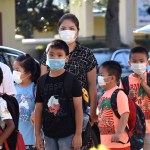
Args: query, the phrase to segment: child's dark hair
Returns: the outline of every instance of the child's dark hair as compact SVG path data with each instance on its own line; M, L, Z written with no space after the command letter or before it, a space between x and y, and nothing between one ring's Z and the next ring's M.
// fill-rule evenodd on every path
M73 14L69 13L64 14L61 18L60 18L58 23L58 27L60 27L60 26L64 20L70 20L74 23L78 30L79 30L79 21L77 17Z
M108 73L110 76L113 75L116 77L116 81L118 82L120 78L122 73L122 69L120 64L118 62L114 61L107 61L103 63L102 62L101 67L102 67L107 69Z
M17 62L19 62L19 65L24 68L25 72L28 72L26 73L30 72L31 74L31 78L32 82L37 83L38 78L40 77L40 72L41 74L40 70L40 66L39 63L34 60L29 54L25 54L18 56L16 59Z
M46 49L46 52L47 54L50 48L60 49L64 50L65 54L68 55L69 55L69 47L68 46L64 41L60 40L58 40L58 39L53 41L49 44L48 45Z
M130 58L131 60L132 54L138 53L142 53L146 55L147 59L149 59L149 57L148 50L145 48L141 46L137 46L137 47L132 48L129 55L129 60Z

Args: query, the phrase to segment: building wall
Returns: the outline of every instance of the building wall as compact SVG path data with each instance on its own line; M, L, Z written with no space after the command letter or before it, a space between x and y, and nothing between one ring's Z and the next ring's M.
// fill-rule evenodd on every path
M8 46L14 47L15 45L15 0L0 0L0 11L2 14L2 33L3 41L3 45Z
M105 17L103 16L94 16L94 35L97 36L105 36Z

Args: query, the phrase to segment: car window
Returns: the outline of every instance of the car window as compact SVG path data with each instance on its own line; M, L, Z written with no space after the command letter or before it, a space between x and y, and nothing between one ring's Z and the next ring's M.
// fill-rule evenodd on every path
M4 63L9 66L12 71L13 69L13 64L18 55L13 54L9 53L1 52L0 55L0 61Z
M132 71L128 63L129 57L129 51L125 50L119 50L121 51L117 51L113 54L116 54L112 56L111 60L113 60L119 62L120 66L121 64L122 70L122 76L124 76L129 75Z

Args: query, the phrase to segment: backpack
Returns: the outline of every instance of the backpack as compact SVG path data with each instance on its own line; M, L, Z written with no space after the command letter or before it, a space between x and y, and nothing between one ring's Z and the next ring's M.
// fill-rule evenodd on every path
M72 97L73 92L72 87L75 75L67 71L65 72L67 72L64 80L64 90L67 97L69 101L68 106L69 104L69 107L72 117L75 117L75 112L73 102L73 95ZM99 144L100 138L101 137L97 137L95 133L90 124L90 122L88 122L87 125L86 129L83 133L82 131L82 144L83 142L82 147L84 149L86 149L87 144L89 144L89 139L88 139L91 134L92 136L94 145L92 146L97 146ZM86 114L86 110L88 103L88 94L86 90L87 89L82 88L82 98L83 110ZM46 74L44 74L39 81L39 86L41 93L42 96L44 96L47 94L45 93L44 92L44 88L48 73Z
M15 129L4 143L4 146L6 150L25 150L25 146L22 135L21 134L18 130L19 114L19 106L18 102L15 97L5 94L1 94L0 97L1 97L6 101L7 105L7 107L13 119L13 121L15 125ZM1 128L0 131L1 135L3 131L2 130Z
M127 132L129 137L129 141L127 143L130 141L131 147L132 150L141 150L139 149L143 148L144 142L145 133L146 129L145 118L144 114L138 105L132 100L128 98L128 100L129 108L130 112L128 120L128 127L126 127L126 132ZM118 92L122 90L123 91L125 90L120 89L116 89L113 93L110 100L112 109L117 118L120 119L120 114L118 112L117 103L116 101ZM127 144L120 141L119 142L120 143L125 144Z
M18 130L19 116L19 106L18 102L15 97L5 94L0 94L0 98L1 97L6 101L7 107L12 117L15 127L15 129L7 139L4 143L5 150L25 150L25 146L22 135L21 134ZM0 66L0 85L2 84L3 78L3 72ZM3 132L3 130L0 126L0 136Z

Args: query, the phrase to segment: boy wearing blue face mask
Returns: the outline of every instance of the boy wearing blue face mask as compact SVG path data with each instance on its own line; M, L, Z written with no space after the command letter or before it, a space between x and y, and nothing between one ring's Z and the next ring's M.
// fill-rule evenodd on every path
M119 85L123 88L124 88L128 95L130 99L134 100L139 107L140 107L143 112L145 116L146 124L146 132L143 149L145 150L149 150L150 146L150 88L148 84L148 81L150 81L150 76L146 71L146 69L148 65L148 58L149 58L147 49L146 49L143 47L137 46L139 47L133 47L135 48L131 49L129 57L129 64L131 68L133 71L134 72L127 77L126 77L122 79L122 83ZM129 83L128 88L128 92L126 89L127 85L124 84L128 82ZM123 79L125 79L125 78L129 79L125 82L123 82Z
M72 148L77 149L82 146L82 138L81 140L82 126L83 115L82 106L82 97L81 86L79 82L74 75L64 70L65 63L68 59L69 49L67 45L64 41L60 40L54 40L48 45L46 50L47 54L47 59L46 64L49 66L50 70L46 75L41 76L37 85L36 103L35 110L35 129L36 143L37 149L54 150L69 150ZM72 92L72 96L71 100L67 97L66 93L64 86L68 80L65 79L68 74L73 77ZM44 145L40 134L41 126L43 127L44 137ZM73 118L72 114L72 110L70 104L74 107L75 115ZM42 81L45 82L42 91L40 87L41 81ZM44 81L43 78L47 79Z

